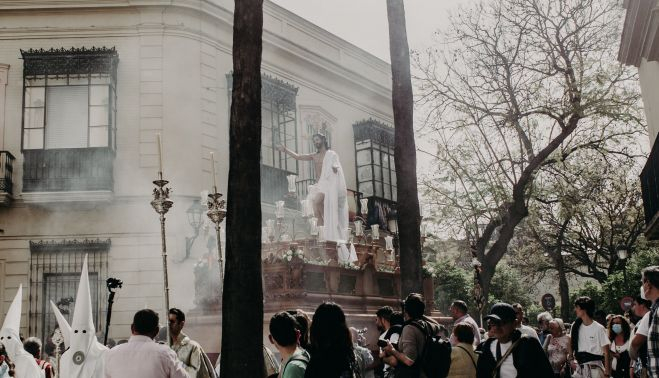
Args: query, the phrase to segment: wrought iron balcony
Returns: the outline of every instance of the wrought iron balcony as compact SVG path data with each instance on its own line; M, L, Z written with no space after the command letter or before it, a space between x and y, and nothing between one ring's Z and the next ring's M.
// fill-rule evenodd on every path
M79 148L75 149L24 150L23 192L53 192L76 191L113 191L113 168L114 152L108 148Z
M13 192L13 164L15 159L13 155L8 151L0 151L0 205L7 205L11 203Z
M659 239L659 138L656 138L654 144L645 166L642 171L640 177L646 226L645 235L650 240L655 240Z

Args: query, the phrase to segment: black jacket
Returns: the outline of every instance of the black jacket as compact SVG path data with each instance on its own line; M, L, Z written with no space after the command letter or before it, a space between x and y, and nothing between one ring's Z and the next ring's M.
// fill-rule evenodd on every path
M517 372L517 378L554 378L553 370L539 342L533 338L527 337L523 337L515 348L512 353L513 363ZM477 378L492 378L492 374L497 362L491 351L491 344L497 339L491 338L481 344L481 354L478 360L477 369ZM522 336L518 330L514 330L512 338L513 345Z

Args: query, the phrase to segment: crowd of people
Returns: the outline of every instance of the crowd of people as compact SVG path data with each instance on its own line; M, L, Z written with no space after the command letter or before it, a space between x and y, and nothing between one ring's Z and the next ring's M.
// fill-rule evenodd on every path
M631 313L627 316L614 314L598 316L595 303L590 297L579 297L573 302L576 319L571 325L547 312L537 315L537 327L529 327L522 304L495 303L484 318L484 329L469 315L467 303L457 299L449 306L452 324L440 324L426 315L424 298L418 293L409 294L401 306L400 312L388 306L380 307L375 314L375 324L380 334L376 345L365 345L364 331L349 326L344 310L337 303L325 302L317 307L311 318L302 310L281 311L273 315L269 323L269 339L272 349L263 346L265 365L264 378L401 378L410 377L421 378L446 377L511 378L516 377L559 378L563 377L586 378L614 377L619 378L659 378L659 265L643 269L641 295L634 299ZM185 322L185 313L173 307L169 312L169 343L156 342L161 331L158 313L147 308L134 314L130 339L111 348L104 354L104 376L108 378L129 377L219 378L219 365L213 366L200 345L182 332ZM24 352L34 357L43 378L55 377L54 363L42 359L42 345L38 338L30 337L23 342ZM3 346L0 350L0 378L21 377Z

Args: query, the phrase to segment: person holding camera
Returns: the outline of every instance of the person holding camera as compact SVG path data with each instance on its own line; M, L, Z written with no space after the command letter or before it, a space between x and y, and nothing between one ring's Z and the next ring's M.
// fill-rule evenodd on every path
M389 306L385 306L378 311L380 315L380 310L387 308L391 310L391 312L382 316L382 324L386 326L385 330L381 335L378 341L378 346L380 349L380 359L384 360L387 356L383 349L386 347L388 342L392 344L395 349L398 349L398 341L402 332L404 322L404 318L402 312L395 312ZM384 361L383 374L383 378L391 378L395 377L395 368ZM377 318L381 318L379 314Z

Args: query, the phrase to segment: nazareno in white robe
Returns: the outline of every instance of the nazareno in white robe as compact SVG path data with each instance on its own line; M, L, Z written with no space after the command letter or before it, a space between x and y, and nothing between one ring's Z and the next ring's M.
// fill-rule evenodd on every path
M321 175L317 183L319 191L324 194L324 224L325 240L345 243L347 239L346 231L348 227L348 214L347 191L344 174L337 154L331 150L327 150L323 160ZM333 172L336 167L337 173Z

